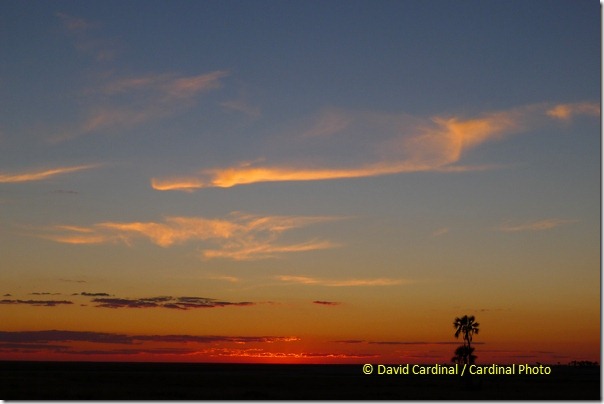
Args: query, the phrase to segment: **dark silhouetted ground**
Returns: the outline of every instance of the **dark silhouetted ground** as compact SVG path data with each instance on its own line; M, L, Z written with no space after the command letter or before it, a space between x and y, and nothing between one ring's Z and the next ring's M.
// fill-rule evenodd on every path
M13 399L37 400L44 399L83 399L192 400L298 399L345 400L365 399L369 400L442 399L489 399L600 400L600 367L553 366L551 374L544 376L506 376L473 376L472 386L468 386L459 376L441 375L363 375L361 365L249 365L215 364L39 362L0 362L0 399L8 400Z

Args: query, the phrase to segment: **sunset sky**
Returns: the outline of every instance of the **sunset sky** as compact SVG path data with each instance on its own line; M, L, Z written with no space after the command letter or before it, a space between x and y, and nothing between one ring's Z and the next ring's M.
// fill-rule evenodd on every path
M307 363L449 363L457 344L452 323L456 316L475 315L481 331L474 339L479 363L551 363L600 359L600 5L596 0L324 1L180 1L9 1L0 6L0 360L86 360Z

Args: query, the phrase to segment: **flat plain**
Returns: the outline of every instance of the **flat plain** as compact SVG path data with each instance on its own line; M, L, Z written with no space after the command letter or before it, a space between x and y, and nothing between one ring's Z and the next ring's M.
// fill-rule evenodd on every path
M601 400L600 367L552 366L551 375L511 375L473 376L471 382L458 376L444 375L363 375L362 365L270 365L236 364L158 363L60 362L7 362L0 362L0 399L47 400L90 399L99 400L122 399L149 400L239 400L253 399L268 400L274 399L285 400L295 399L312 400L438 400L473 399L492 400L496 399L515 400Z

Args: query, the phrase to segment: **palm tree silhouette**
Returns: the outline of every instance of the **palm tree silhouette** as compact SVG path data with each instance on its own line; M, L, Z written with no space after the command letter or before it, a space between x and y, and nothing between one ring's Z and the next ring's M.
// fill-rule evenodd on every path
M458 349L463 356L464 363L469 364L473 363L476 357L472 353L474 350L471 345L473 335L479 333L479 323L475 322L475 317L464 315L462 318L456 317L453 324L456 330L455 334L455 338L459 338L461 334L465 343L456 350L456 355L457 357Z

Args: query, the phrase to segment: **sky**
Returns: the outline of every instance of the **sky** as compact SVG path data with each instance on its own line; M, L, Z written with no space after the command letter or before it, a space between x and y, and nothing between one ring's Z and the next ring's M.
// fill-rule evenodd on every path
M329 1L109 1L16 1L0 3L0 360L134 361L284 363L449 363L457 345L453 319L474 314L481 330L473 339L478 363L567 363L573 360L600 361L600 164L600 4L593 0Z

